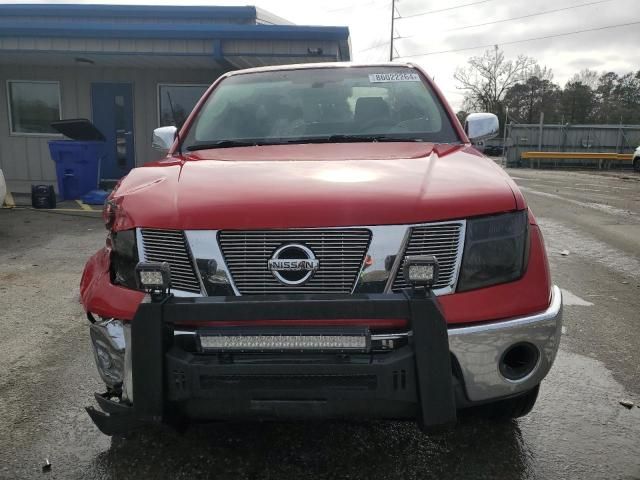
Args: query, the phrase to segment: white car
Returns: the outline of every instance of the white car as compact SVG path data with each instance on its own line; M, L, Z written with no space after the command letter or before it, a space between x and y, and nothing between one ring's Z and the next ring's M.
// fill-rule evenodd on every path
M7 190L4 176L2 171L0 168L0 208L4 203L4 202Z
M640 172L640 145L635 151L633 157L633 166L634 170Z

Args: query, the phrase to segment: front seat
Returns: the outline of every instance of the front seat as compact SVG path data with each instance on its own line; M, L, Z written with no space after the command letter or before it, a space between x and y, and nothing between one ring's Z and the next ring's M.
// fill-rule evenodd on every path
M354 124L361 129L363 129L379 123L387 123L391 121L390 114L390 108L386 101L381 97L360 97L356 102L354 116Z

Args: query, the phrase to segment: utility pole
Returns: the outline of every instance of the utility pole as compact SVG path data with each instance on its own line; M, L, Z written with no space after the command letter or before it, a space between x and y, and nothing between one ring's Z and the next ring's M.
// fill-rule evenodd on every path
M391 24L390 45L389 60L393 62L394 50L394 33L395 11L395 1L397 0L391 0Z
M505 110L504 129L503 139L502 150L502 154L504 158L505 162L505 167L506 165L507 149L506 141L507 137L507 126L509 119L509 107L507 106Z

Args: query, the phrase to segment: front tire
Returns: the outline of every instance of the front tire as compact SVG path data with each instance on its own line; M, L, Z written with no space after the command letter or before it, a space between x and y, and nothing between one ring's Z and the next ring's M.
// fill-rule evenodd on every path
M639 172L640 172L640 157L635 157L633 163L633 167L634 171Z

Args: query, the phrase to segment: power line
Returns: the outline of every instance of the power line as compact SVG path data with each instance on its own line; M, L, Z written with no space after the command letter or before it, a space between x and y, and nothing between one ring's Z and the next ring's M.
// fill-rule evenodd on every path
M427 15L437 13L453 10L476 5L490 2L495 0L482 0L460 5L434 10L402 16L398 17L401 19L411 18L419 16Z
M490 25L528 18L564 11L604 3L608 3L615 0L598 0L577 5L539 12L510 18L455 28L443 31L443 33L477 27ZM358 53L366 52L389 44L388 40L373 45L357 52ZM398 36L392 38L395 40L413 38L423 34L414 34L416 35ZM447 52L432 52L424 55L440 53L449 53ZM407 17L396 17L396 19L401 18L409 18ZM469 49L482 47L470 47ZM472 5L471 3L464 6ZM458 7L450 7L453 8L460 8ZM527 40L522 40L523 42Z
M627 23L607 26L568 32L537 37L512 41L502 42L496 42L500 45L509 45L552 38L556 38L566 36L615 28L618 28L640 24L640 21L636 21ZM490 44L480 45L455 49L407 55L400 56L399 58L408 58L425 56L471 50L483 48L487 48L497 46L495 42Z
M518 20L530 18L573 9L605 3L608 3L615 0L597 0L567 7L559 8L515 17L499 20L476 24L459 27L454 28L442 31L442 33L461 30L483 26L486 26ZM408 36L398 37L403 39L407 38L411 38L422 35L422 33Z

